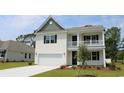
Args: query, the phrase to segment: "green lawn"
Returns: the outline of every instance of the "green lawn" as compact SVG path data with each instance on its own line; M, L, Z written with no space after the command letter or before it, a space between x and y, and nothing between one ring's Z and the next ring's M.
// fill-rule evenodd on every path
M122 69L119 71L114 71L100 70L81 70L80 75L87 75L85 74L90 75L94 75L98 77L111 77L124 76L124 64L116 64L118 68L119 67ZM34 75L33 77L73 77L77 76L78 72L78 70L68 70L57 69L53 70L50 71L46 72L45 72L41 74Z
M4 63L0 63L0 70L5 69L18 67L29 66L28 63L30 62L8 62Z

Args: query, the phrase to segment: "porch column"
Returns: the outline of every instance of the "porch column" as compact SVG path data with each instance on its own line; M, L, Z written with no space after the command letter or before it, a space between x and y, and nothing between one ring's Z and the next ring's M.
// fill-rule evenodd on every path
M105 32L102 32L102 44L105 45L105 37L104 36Z
M106 59L105 54L105 49L103 49L103 55L104 67L106 67L106 66L105 57Z
M80 44L80 33L77 33L77 46L81 45Z
M80 45L80 33L77 33L77 47L81 46ZM79 63L77 59L77 65L80 65L80 61Z

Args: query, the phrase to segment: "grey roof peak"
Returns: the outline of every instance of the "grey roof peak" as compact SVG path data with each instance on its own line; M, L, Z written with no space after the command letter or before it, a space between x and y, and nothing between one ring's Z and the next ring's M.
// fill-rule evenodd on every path
M43 23L36 31L36 33L40 31L39 30L43 28L50 19L51 19L59 26L63 29L65 28L61 25L59 24L58 23L55 19L55 17L54 19L52 15L51 15L49 16L48 17Z

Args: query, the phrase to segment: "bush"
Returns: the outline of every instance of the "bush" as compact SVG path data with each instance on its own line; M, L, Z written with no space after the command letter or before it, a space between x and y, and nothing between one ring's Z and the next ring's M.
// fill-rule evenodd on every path
M32 65L32 62L29 62L28 65Z
M109 64L106 64L107 67L112 70L116 70L116 65L113 63Z
M21 60L21 62L24 62L24 60Z
M121 70L121 68L119 67L117 67L117 70Z
M112 64L108 63L107 62L106 67L111 67Z
M88 68L93 68L90 66L88 66Z
M101 67L97 67L97 70L101 70Z
M60 66L60 69L65 69L66 67L67 66L64 65Z
M75 70L77 67L78 66L73 66L71 67Z
M111 64L110 69L112 70L116 70L116 68L115 64Z
M7 62L9 62L8 58L6 61Z

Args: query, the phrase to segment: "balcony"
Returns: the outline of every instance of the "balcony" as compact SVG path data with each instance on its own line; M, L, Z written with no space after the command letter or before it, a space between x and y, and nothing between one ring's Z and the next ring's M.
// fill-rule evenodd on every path
M91 40L87 41L79 41L79 44L78 41L68 41L67 43L67 47L70 48L76 48L80 45L86 45L88 47L103 46L104 46L104 41L102 40Z

